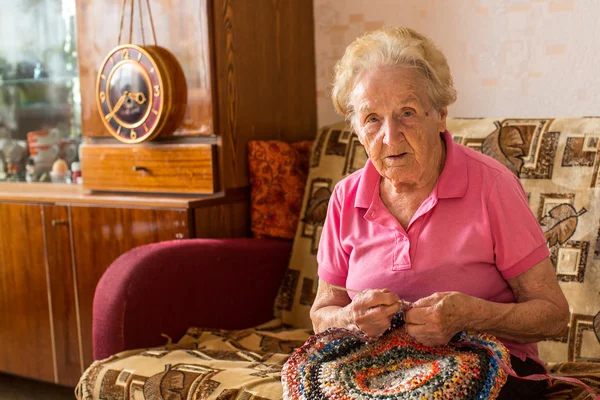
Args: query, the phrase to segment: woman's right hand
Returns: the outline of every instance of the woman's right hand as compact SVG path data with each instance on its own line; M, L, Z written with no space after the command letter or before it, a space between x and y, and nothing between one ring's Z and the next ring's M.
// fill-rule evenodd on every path
M386 289L372 289L363 291L355 295L351 303L345 307L349 320L355 329L359 329L370 337L376 337L384 333L390 327L392 317L401 310L401 304L399 296L392 292Z

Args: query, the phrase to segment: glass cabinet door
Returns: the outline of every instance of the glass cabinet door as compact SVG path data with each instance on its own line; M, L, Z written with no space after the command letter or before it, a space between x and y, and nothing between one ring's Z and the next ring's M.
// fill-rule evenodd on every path
M18 181L71 182L72 172L78 171L78 146L81 140L81 126L80 96L76 49L75 0L0 0L0 100L0 180Z

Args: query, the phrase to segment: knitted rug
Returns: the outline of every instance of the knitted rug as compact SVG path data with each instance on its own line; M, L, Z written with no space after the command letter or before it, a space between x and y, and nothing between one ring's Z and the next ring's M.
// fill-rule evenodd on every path
M408 335L403 328L403 314L399 313L392 322L392 327L378 339L367 338L363 333L339 328L333 328L313 336L287 360L282 371L282 381L284 389L284 398L293 400L350 399L359 400L370 399L496 399L508 376L503 367L510 366L510 356L508 350L492 335L461 332L446 346L428 347L417 342Z

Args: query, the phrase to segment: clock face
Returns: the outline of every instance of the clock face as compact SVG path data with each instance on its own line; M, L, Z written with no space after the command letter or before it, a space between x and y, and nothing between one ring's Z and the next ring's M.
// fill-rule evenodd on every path
M158 57L142 48L134 45L125 45L114 48L105 60L98 75L96 92L98 108L104 124L111 134L121 141L128 143L136 143L152 139L159 131L159 127L165 122L163 117L164 112L163 79L159 65Z

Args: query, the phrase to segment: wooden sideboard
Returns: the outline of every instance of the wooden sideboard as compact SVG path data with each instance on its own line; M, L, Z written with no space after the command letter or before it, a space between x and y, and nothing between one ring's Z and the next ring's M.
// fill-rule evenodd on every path
M203 237L241 237L250 235L247 220L248 194L242 190L230 194L225 202L218 196L191 197L157 196L135 196L87 193L78 186L43 184L5 184L0 184L0 339L0 371L69 386L75 386L84 368L92 363L92 306L95 287L103 273L112 262L123 253L137 246L161 241Z

